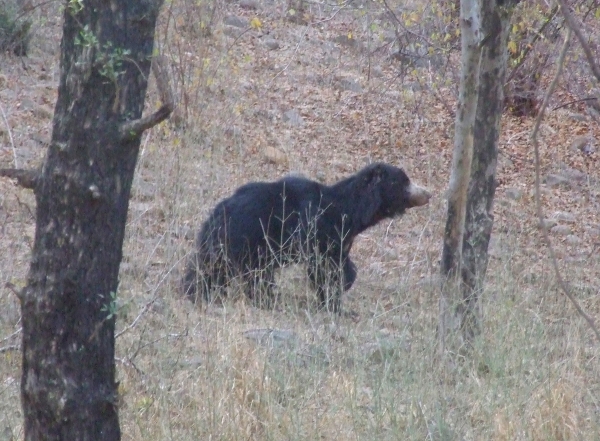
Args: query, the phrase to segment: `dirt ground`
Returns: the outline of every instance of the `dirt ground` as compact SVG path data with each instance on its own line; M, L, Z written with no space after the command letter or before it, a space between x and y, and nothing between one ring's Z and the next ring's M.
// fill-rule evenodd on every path
M453 125L458 83L458 50L423 56L411 64L398 55L397 25L382 4L357 1L336 4L242 0L230 2L173 1L165 4L157 35L157 48L171 63L171 77L179 105L172 119L145 133L132 195L120 282L117 351L124 439L441 439L556 440L597 439L600 430L599 343L557 287L534 209L534 157L530 137L534 117L503 116L490 264L484 301L484 335L475 362L447 374L436 359L437 284L453 143ZM192 248L194 233L215 203L249 180L273 180L294 171L325 183L333 183L373 161L384 161L404 167L410 178L435 194L430 204L367 231L357 239L351 253L360 271L355 286L344 296L344 306L357 313L340 319L303 307L311 293L298 270L284 271L279 279L288 299L282 311L259 310L239 298L220 306L195 306L181 297L178 287L183 261ZM572 42L567 68L541 126L540 139L543 208L562 273L587 313L600 320L600 186L598 113L585 101L552 110L595 92L579 47ZM49 142L58 83L61 21L58 2L36 7L34 33L28 57L0 54L0 168L40 166ZM35 228L33 195L7 179L0 179L0 342L0 401L0 427L10 440L22 438L19 398L20 364L19 304L7 284L24 287ZM406 2L389 3L407 31L442 30L443 21L432 7ZM151 78L146 110L160 104ZM550 61L541 85L546 84L555 70Z

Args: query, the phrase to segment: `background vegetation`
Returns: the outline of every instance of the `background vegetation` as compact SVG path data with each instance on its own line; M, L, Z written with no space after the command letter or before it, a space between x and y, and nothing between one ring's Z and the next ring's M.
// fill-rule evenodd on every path
M449 175L459 56L455 1L326 2L247 0L236 2L177 0L165 4L158 33L157 50L168 58L179 107L171 121L145 134L132 200L117 303L119 336L117 342L123 439L281 439L600 440L599 350L586 324L559 293L540 236L533 201L533 154L528 143L532 120L564 36L564 23L544 2L525 2L516 13L510 45L512 75L502 133L495 223L488 280L483 298L484 333L473 358L448 371L438 364L436 340L439 259L445 212L444 193ZM344 306L356 313L339 319L305 307L312 294L299 270L287 270L280 276L285 302L277 312L255 309L240 296L221 305L195 306L180 297L178 286L184 258L192 250L194 233L214 203L248 180L273 179L295 171L324 182L339 180L374 159L403 165L412 178L436 194L429 206L366 232L354 245L353 254L360 271L357 283L344 299ZM571 45L564 77L540 133L544 207L563 270L586 311L600 318L598 246L600 242L597 94L577 45ZM10 22L27 19L28 58L17 57L9 45L0 56L0 160L2 166L39 164L49 137L57 84L62 2L38 2L10 17ZM19 302L5 283L23 286L32 243L34 200L31 194L2 179L0 186L0 397L1 439L21 439L20 395ZM592 42L599 41L598 8L594 2L571 2ZM147 108L159 106L157 94L151 89Z

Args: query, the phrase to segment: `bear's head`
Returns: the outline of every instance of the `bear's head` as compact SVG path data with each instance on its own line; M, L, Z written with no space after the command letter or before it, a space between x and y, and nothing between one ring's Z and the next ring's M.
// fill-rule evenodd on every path
M361 221L366 229L385 218L390 218L401 215L409 208L425 205L429 202L431 195L427 190L411 182L403 169L384 163L374 163L366 167L358 174L361 197Z

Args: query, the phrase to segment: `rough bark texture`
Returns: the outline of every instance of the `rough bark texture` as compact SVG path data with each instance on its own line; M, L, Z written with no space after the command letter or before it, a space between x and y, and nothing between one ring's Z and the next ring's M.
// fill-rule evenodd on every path
M466 202L473 151L473 129L478 99L480 48L480 0L461 0L460 21L462 54L459 102L455 126L455 137L452 166L448 197L448 210L441 264L441 272L444 281L440 301L440 314L439 333L441 350L445 352L450 334L454 334L461 321L463 301L460 297L460 282L459 278L462 255L462 248L466 210Z
M472 121L474 138L465 140L466 127L459 130L458 122L455 140L455 153L460 142L473 147L472 159L468 170L459 170L469 176L460 182L468 181L468 191L451 211L449 203L448 219L442 261L442 273L446 278L440 303L440 331L443 351L448 347L447 337L451 333L457 334L451 350L455 351L463 345L470 345L481 330L481 312L479 300L488 263L488 247L493 225L493 204L496 185L495 181L500 123L503 107L503 89L507 65L507 44L511 13L518 0L504 1L481 1L481 28L482 44L478 69L478 85L475 93L476 111ZM455 168L467 165L454 163L452 174L459 173ZM459 107L465 105L461 94ZM463 40L463 57L466 47ZM455 213L465 213L462 218ZM463 58L463 70L466 65ZM473 94L464 98L473 98Z
M455 126L455 134L453 158L448 197L448 213L445 231L442 261L442 272L447 275L458 270L460 265L461 247L465 214L466 201L473 151L473 129L477 107L478 97L480 51L479 44L480 35L479 12L478 0L461 0L461 37L462 41L461 76L459 102Z
M496 184L496 171L500 125L504 102L503 86L505 82L507 66L507 49L511 8L497 7L496 0L482 3L482 33L485 37L480 66L480 79L477 110L474 129L474 152L470 173L471 177L467 199L465 229L462 247L463 252L462 269L462 286L464 305L464 315L461 325L464 340L470 341L481 332L481 316L479 301L488 262L488 248L493 225L493 206Z
M120 440L114 358L114 304L130 191L140 143L140 137L120 137L120 126L142 114L153 47L155 24L161 0L134 1L130 0L87 0L83 2L65 2L64 31L61 46L61 75L53 125L52 139L43 168L34 188L37 203L35 240L27 286L21 295L23 328L23 373L21 387L26 440Z

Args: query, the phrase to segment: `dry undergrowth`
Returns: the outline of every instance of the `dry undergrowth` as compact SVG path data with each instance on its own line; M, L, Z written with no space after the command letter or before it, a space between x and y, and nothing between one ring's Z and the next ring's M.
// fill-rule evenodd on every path
M485 331L473 358L448 371L439 366L436 351L437 300L436 279L445 212L444 198L452 145L452 119L443 100L453 105L453 65L402 70L383 44L391 25L377 7L342 4L343 8L306 3L296 19L286 18L290 5L280 2L259 4L260 10L238 8L236 3L216 4L175 1L166 6L160 29L159 46L172 62L174 83L183 108L175 120L145 134L132 196L119 295L117 354L123 439L323 440L594 440L600 432L600 352L590 330L557 289L537 230L532 190L533 162L527 140L532 120L505 118L495 227L487 285L484 293ZM177 292L184 259L191 250L194 232L215 202L249 179L274 179L293 170L330 183L376 159L404 165L411 177L437 194L429 205L372 229L356 240L352 255L360 271L356 284L344 297L343 305L357 314L339 319L307 307L312 295L301 272L287 269L279 278L284 302L277 312L254 308L241 295L220 305L194 306ZM600 134L593 120L573 120L565 110L549 113L540 135L543 173L560 172L562 162L587 174L587 180L570 187L544 187L545 212L571 212L576 220L569 225L580 244L554 235L562 269L583 306L596 319L600 318L598 241L590 231L599 227L596 155L582 156L570 148L574 136ZM32 140L49 135L50 118L41 111L55 100L59 22L48 13L49 20L32 39L32 55L23 71L20 60L2 55L1 95L21 164L38 164L44 150ZM33 197L2 179L0 189L0 281L23 285L33 236ZM0 352L0 426L5 440L23 438L19 403L20 353ZM19 306L9 289L0 288L0 347L19 343ZM0 148L2 167L12 164L12 151L3 125ZM233 14L248 21L248 30L225 28L222 19ZM295 108L304 122L285 121L284 112ZM278 41L280 49L271 51L263 44L266 37ZM572 87L565 84L558 99L567 102ZM521 198L507 197L507 189L522 190ZM572 65L570 81L576 81L577 64ZM352 91L352 80L361 86L362 92ZM156 105L151 89L148 107Z

